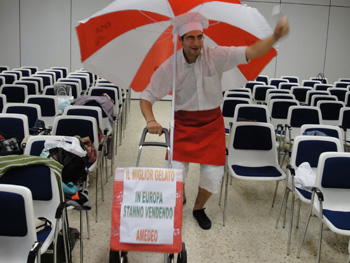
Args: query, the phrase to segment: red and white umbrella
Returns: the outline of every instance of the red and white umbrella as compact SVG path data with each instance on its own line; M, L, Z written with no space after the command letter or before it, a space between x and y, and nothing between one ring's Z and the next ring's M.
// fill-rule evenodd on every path
M141 91L146 88L154 71L159 66L174 53L171 19L186 12L199 12L209 19L209 28L204 30L205 38L205 44L210 45L233 46L242 46L251 44L272 34L272 30L266 20L256 9L243 5L237 0L212 1L208 0L117 0L81 23L76 28L79 40L82 61L85 69L94 73L124 88L130 87L135 91ZM247 64L226 72L223 79L233 87L243 86L249 80L253 80L277 53L273 48L269 53L260 58L254 59ZM175 48L180 49L182 45L178 44Z

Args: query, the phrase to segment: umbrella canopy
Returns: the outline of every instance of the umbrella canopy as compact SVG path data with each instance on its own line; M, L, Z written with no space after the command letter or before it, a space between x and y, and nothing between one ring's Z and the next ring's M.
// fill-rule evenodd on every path
M94 73L122 87L130 87L135 91L141 91L146 88L155 70L174 53L171 19L186 12L200 12L209 19L209 27L204 30L205 44L209 45L234 46L242 46L249 45L272 34L272 30L265 19L256 9L242 5L236 0L211 1L199 0L117 0L79 24L76 28L80 45L81 57L85 69ZM273 49L261 58L254 59L247 64L235 68L224 74L223 80L230 83L231 88L242 86L249 80L253 80L276 54L277 50ZM182 48L179 43L177 49Z

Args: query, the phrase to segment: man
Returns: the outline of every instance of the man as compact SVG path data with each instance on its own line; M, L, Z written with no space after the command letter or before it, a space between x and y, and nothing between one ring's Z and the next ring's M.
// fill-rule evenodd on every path
M186 178L190 163L199 163L201 172L198 192L193 210L193 215L202 229L211 229L211 222L204 211L204 205L213 193L218 193L224 170L225 160L225 132L223 119L220 108L223 101L221 83L222 73L241 64L247 63L252 59L266 54L278 40L289 32L289 26L287 20L283 19L279 21L272 35L247 47L209 47L203 45L203 28L208 28L208 19L201 14L195 12L181 15L173 19L173 34L179 34L179 40L183 48L176 53L175 123L172 168L182 169ZM155 119L152 109L153 103L168 94L172 90L173 76L173 56L160 66L153 75L150 83L141 96L140 107L147 124L147 128L150 133L161 135L162 127Z

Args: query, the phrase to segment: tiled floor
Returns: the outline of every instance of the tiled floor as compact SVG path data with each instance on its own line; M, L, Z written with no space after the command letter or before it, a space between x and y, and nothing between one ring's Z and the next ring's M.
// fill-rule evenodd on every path
M187 260L192 263L229 262L249 263L258 262L316 262L318 231L318 222L315 218L311 219L310 226L300 259L296 259L296 253L305 224L308 209L307 205L302 205L299 229L293 228L291 252L290 256L286 255L287 229L281 228L281 222L277 230L275 224L282 197L283 189L283 183L279 187L275 207L271 207L272 200L275 184L270 182L254 182L239 180L233 180L232 185L229 185L226 219L226 225L223 227L223 206L218 206L219 194L213 195L207 204L206 211L213 224L211 229L207 231L201 230L192 216L192 209L198 185L199 165L192 164L186 183L187 203L183 209L182 241L186 243L187 253ZM91 236L88 240L84 231L84 263L91 263L109 262L110 225L113 188L113 177L109 177L105 186L104 203L99 196L99 211L98 222L95 222L94 195L94 178L90 179L90 190L89 194L93 208L90 213L90 224ZM126 167L135 166L136 162L140 137L145 124L141 114L137 100L132 100L131 109L122 144L118 149L118 153L115 162L115 167ZM349 238L335 234L325 228L323 237L321 262L346 262L348 255L348 246ZM166 167L164 156L165 152L163 148L145 147L142 153L140 166L159 167ZM159 253L129 252L128 257L130 263L147 262L164 262L164 255ZM157 120L166 128L171 116L171 105L169 100L155 103L155 113ZM79 228L79 213L75 211L69 211L70 226ZM73 262L80 262L79 243L77 243L73 251ZM157 140L157 135L151 139Z

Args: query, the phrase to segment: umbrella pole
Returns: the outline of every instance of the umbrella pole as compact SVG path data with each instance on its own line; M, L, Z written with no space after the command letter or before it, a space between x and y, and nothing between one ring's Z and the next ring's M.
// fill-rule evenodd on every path
M173 65L173 78L172 97L172 109L171 113L170 130L170 167L168 168L172 168L173 155L174 137L174 125L175 119L174 121L175 105L175 97L176 77L176 64L177 40L177 34L174 34L173 37L174 48Z

